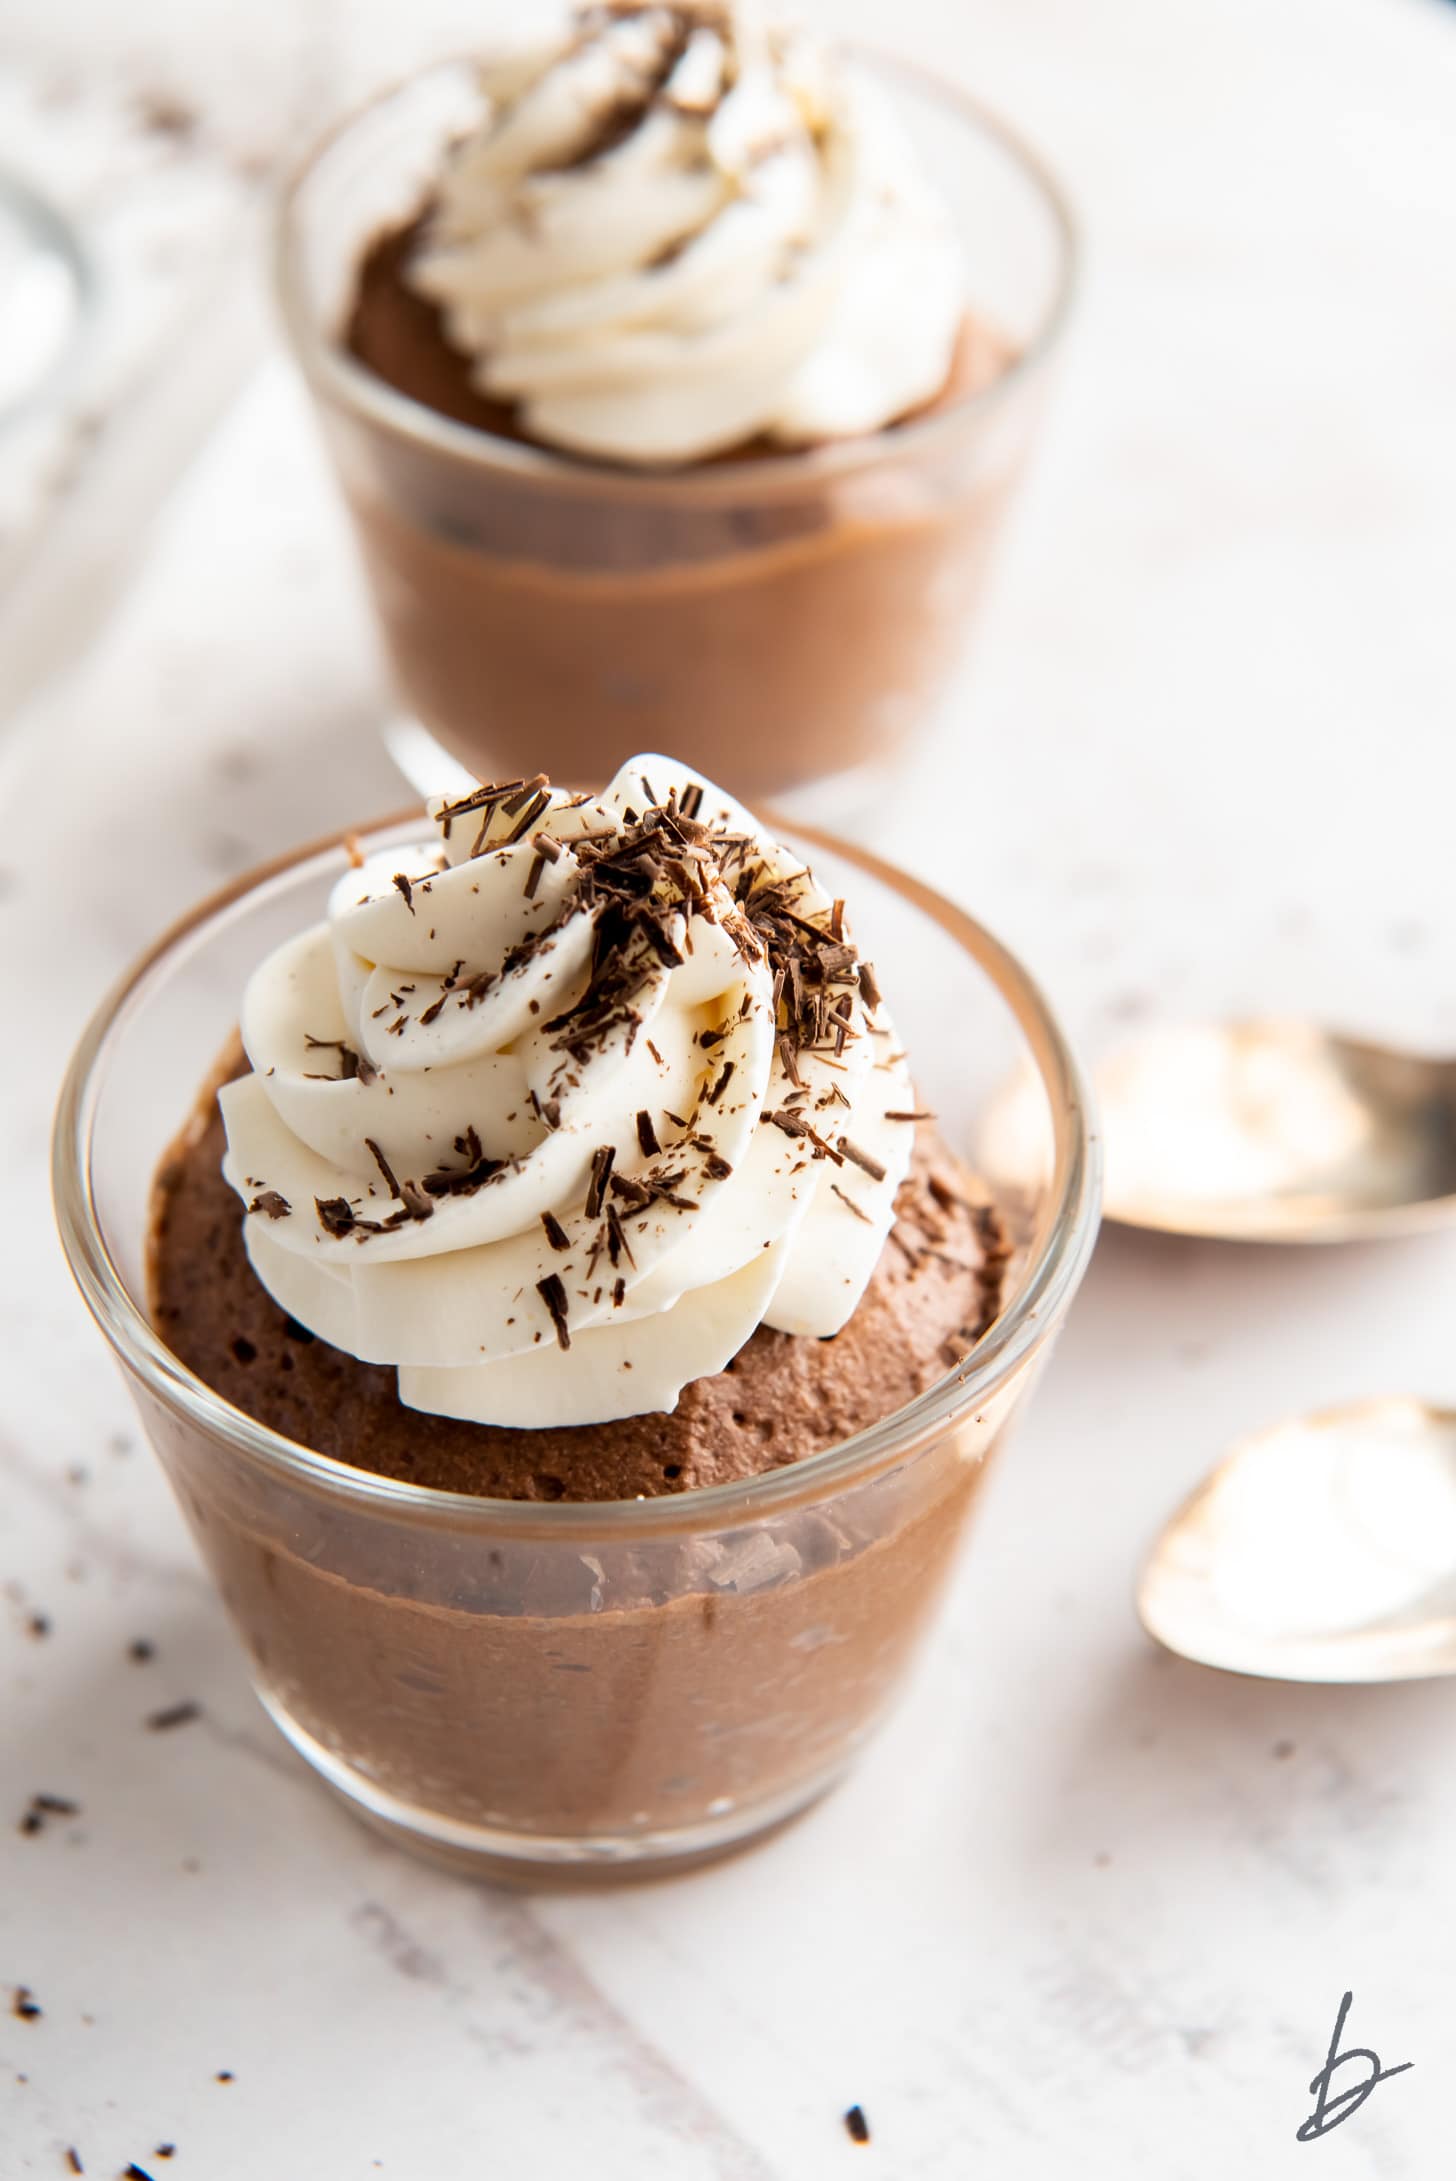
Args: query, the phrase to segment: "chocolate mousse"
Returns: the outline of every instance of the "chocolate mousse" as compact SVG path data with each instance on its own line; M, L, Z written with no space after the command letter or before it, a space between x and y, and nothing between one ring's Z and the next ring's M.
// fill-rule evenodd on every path
M367 1817L446 1860L678 1861L717 1851L789 1814L829 1786L888 1701L945 1575L1009 1405L1001 1392L958 1424L904 1432L826 1483L822 1459L961 1371L1000 1308L1015 1253L996 1208L936 1135L846 906L739 805L679 764L635 758L600 795L565 794L537 775L432 806L434 836L361 854L332 889L327 920L277 947L247 984L240 1030L155 1177L148 1267L153 1324L205 1387L324 1465L296 1482L278 1445L254 1474L220 1438L186 1443L182 1497L275 1718Z
M251 1269L243 1243L243 1208L222 1175L225 1131L211 1084L155 1178L150 1264L153 1319L176 1355L215 1392L287 1439L378 1474L443 1490L519 1500L611 1500L691 1491L789 1465L896 1412L966 1356L996 1313L1008 1245L996 1207L928 1130L895 1202L896 1221L861 1302L841 1333L822 1341L759 1327L722 1371L686 1387L676 1409L597 1424L520 1430L423 1415L400 1404L392 1371L362 1363L312 1335L273 1301ZM228 1055L220 1079L231 1080L246 1066L239 1047Z
M544 762L558 778L599 778L635 748L668 745L749 795L894 762L957 659L1030 420L1023 403L1001 404L983 429L979 397L1011 373L1018 347L973 305L952 219L869 75L806 38L703 0L581 8L565 34L528 58L481 65L486 118L441 152L438 175L392 224L365 233L335 341L420 416L336 410L336 445L400 690L424 727L473 773L506 773ZM430 432L430 415L467 430L476 444Z

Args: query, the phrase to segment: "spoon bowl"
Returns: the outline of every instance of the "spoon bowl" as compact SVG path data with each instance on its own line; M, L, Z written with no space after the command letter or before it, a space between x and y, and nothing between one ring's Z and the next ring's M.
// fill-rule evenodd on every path
M1163 1646L1195 1662L1248 1675L1308 1683L1380 1683L1456 1674L1456 1412L1395 1396L1342 1407L1285 1423L1241 1441L1170 1521L1144 1567L1136 1601L1144 1626Z
M1157 1029L1113 1055L1095 1076L1107 1147L1106 1217L1132 1226L1211 1239L1292 1243L1324 1243L1409 1234L1456 1220L1456 1061L1422 1057L1336 1034L1300 1020L1264 1019Z

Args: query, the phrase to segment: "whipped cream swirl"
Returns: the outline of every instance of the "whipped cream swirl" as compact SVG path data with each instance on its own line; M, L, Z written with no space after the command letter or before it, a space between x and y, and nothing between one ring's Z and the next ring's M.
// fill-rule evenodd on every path
M524 428L541 442L630 464L697 460L759 436L800 444L876 430L934 397L946 384L965 307L964 265L948 211L921 171L914 149L872 83L815 42L764 17L753 0L623 0L580 8L551 41L480 67L487 115L452 151L410 279L442 312L450 340L472 359L479 390L517 404Z
M871 968L859 959L837 902L733 800L669 759L636 758L598 800L522 781L431 806L439 839L375 856L338 881L326 922L283 944L251 978L241 1028L252 1071L223 1088L227 1179L248 1206L245 1237L253 1269L277 1302L314 1333L364 1362L396 1366L401 1400L425 1411L507 1426L577 1425L673 1407L687 1382L720 1371L761 1323L806 1336L832 1336L851 1316L883 1247L914 1142L911 1084Z

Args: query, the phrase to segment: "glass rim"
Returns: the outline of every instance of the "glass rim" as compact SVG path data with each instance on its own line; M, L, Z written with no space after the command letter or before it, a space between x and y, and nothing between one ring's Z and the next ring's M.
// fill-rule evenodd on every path
M1087 1079L1038 986L1008 949L968 913L907 872L824 830L765 816L790 839L846 859L922 912L976 962L1012 1013L1031 1050L1051 1112L1054 1156L1050 1187L1021 1292L964 1359L903 1408L851 1436L779 1469L677 1494L618 1500L533 1502L454 1492L383 1477L303 1446L235 1408L172 1354L133 1295L110 1253L97 1216L92 1173L94 1130L111 1040L132 1003L144 997L180 948L251 894L274 880L348 857L350 842L374 843L419 821L412 810L365 827L345 829L277 856L214 892L166 929L113 986L87 1023L62 1081L52 1135L52 1188L60 1239L82 1297L118 1356L174 1413L248 1457L356 1506L459 1528L531 1532L551 1538L726 1527L754 1520L797 1500L813 1500L909 1457L996 1395L1059 1322L1091 1257L1100 1211L1101 1151Z
M321 331L305 297L296 248L296 211L304 189L329 154L361 125L425 79L473 64L470 53L450 54L390 82L333 123L300 158L275 193L271 227L271 285L290 348L315 393L359 414L400 439L480 468L571 490L663 500L786 491L873 466L890 454L925 451L999 408L1010 393L1032 379L1059 343L1071 311L1082 256L1078 224L1068 195L1043 158L1011 124L969 92L919 62L855 40L843 48L854 58L936 102L1001 151L1038 196L1055 235L1059 265L1051 296L1032 334L987 384L939 408L869 432L728 463L701 462L658 468L614 464L529 442L514 441L446 416L393 387L350 354L340 339Z

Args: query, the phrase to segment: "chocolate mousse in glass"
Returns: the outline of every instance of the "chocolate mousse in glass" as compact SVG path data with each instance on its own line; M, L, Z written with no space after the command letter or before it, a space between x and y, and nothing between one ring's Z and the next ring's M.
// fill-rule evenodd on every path
M285 324L316 401L350 506L403 707L390 743L418 786L535 770L582 781L604 778L635 749L667 745L750 796L837 777L860 792L887 773L928 715L962 649L1009 494L1031 438L1067 307L1074 244L1066 204L1041 167L999 123L952 88L906 64L834 53L740 5L587 6L539 50L439 65L378 99L323 142L287 192L278 234L278 278Z
M220 895L160 942L100 1011L71 1068L58 1115L54 1170L61 1231L82 1290L114 1346L275 1722L357 1813L417 1850L488 1876L532 1867L626 1876L719 1854L803 1809L837 1779L888 1706L943 1586L983 1475L1075 1292L1096 1230L1096 1173L1077 1070L1033 985L987 933L918 883L823 835L781 839L687 767L637 758L598 796L553 791L542 777L480 789L419 819L289 858ZM982 1124L1011 1068L1030 1062L1041 1099L1010 1170Z

